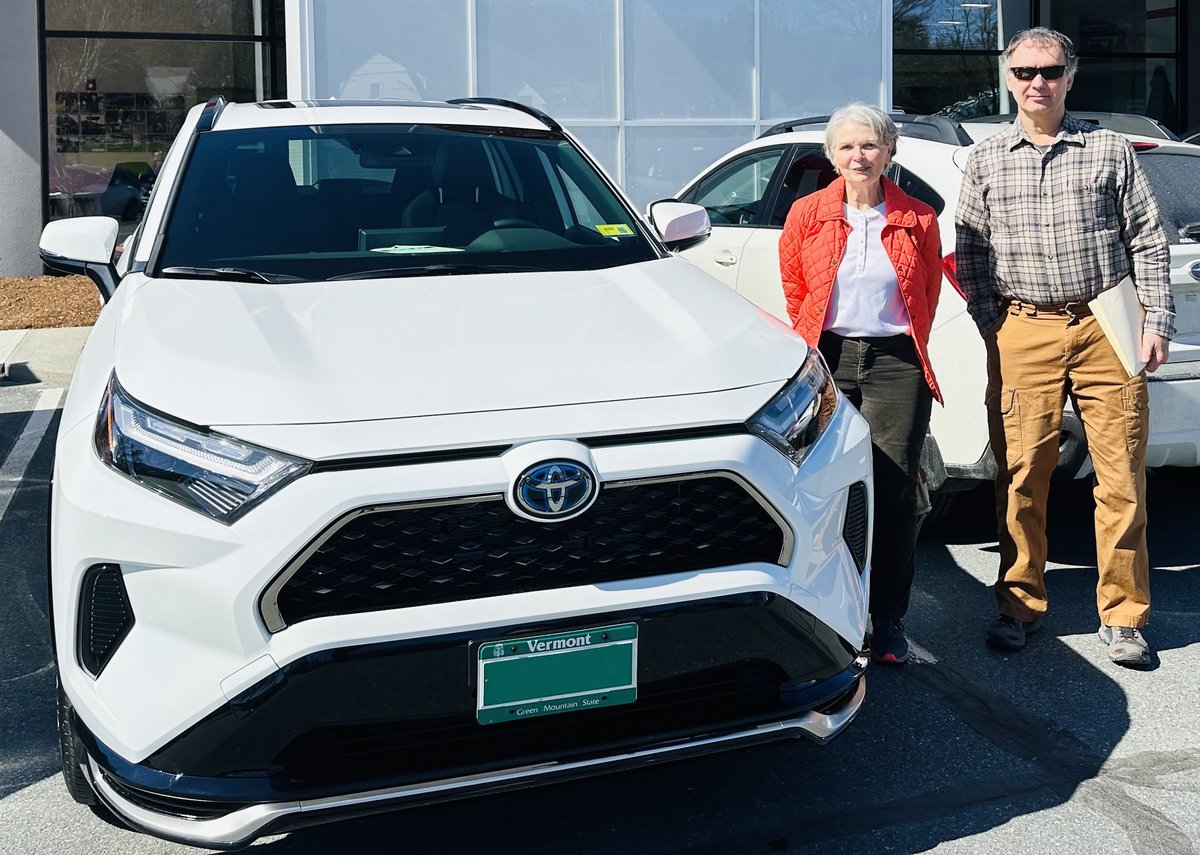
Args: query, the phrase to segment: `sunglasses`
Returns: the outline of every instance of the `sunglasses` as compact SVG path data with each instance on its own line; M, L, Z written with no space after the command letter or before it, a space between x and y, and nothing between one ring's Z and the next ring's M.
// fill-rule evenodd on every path
M1046 80L1056 80L1062 77L1066 71L1066 65L1051 65L1053 66L1035 67L1013 67L1008 70L1020 81L1031 81L1040 74Z

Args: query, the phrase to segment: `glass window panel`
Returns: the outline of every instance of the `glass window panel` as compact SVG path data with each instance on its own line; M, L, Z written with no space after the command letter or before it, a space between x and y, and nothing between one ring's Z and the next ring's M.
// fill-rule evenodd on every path
M768 224L775 227L782 227L793 204L796 200L825 187L837 177L836 171L820 146L799 146L778 193Z
M922 49L994 49L1003 48L1002 37L998 32L999 19L996 0L893 0L893 39L895 48Z
M1182 243L1185 238L1180 234L1183 227L1200 223L1200 195L1196 194L1195 187L1200 174L1200 157L1163 153L1161 151L1142 155L1140 160L1160 209L1162 222L1169 241L1174 244Z
M616 118L616 103L615 0L479 0L477 5L478 35L478 90L481 94L518 101L541 109L561 120L572 117ZM529 33L538 33L537 50L530 50Z
M313 0L315 68L313 94L316 98L371 99L372 84L378 84L379 98L409 100L444 100L468 95L467 26L467 1L421 4L419 25L414 24L414 13L408 4L398 4L390 0L357 0L353 5L354 14L347 14L347 4L333 0Z
M883 59L882 6L875 2L828 3L823 0L761 0L761 118L777 120L827 114L852 99L880 106L883 98Z
M266 46L242 43L49 38L46 45L49 152L47 162L51 220L68 216L102 214L119 218L124 235L136 225L161 158L180 127L188 108L218 94L236 102L257 100L265 89Z
M1131 113L1149 116L1174 131L1179 132L1179 107L1177 99L1178 85L1175 60L1153 58L1141 59L1114 59L1082 58L1073 87L1067 98L1067 109Z
M696 127L626 127L625 190L640 209L652 201L675 196L685 184L707 166L734 148L752 139L754 132L752 126Z
M682 200L703 206L708 210L711 222L715 225L760 225L763 221L762 202L773 175L786 148L781 147L749 152L730 162L700 181Z
M627 118L752 118L753 111L754 12L751 0L709 0L703 4L689 0L626 0L624 7L625 94Z
M124 32L183 33L245 35L263 34L263 29L255 10L263 6L271 7L271 2L262 3L256 0L134 0L45 0L45 27L50 30L72 30Z
M1041 22L1071 36L1079 53L1151 52L1172 53L1176 51L1177 4L1172 0L1123 0L1119 3L1097 3L1091 0L1041 0Z
M998 99L999 75L999 57L963 55L909 55L897 54L893 63L893 98L895 106L907 113L944 115L960 120L1007 111L1007 106L1002 108Z
M567 127L589 152L594 157L598 160L605 171L615 181L620 181L618 150L618 142L619 130L614 126L573 126L568 123Z

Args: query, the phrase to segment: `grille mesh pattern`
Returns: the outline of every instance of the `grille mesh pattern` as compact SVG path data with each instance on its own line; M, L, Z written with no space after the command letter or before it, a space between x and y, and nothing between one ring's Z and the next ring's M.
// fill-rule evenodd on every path
M102 671L133 624L134 617L123 582L120 566L104 564L90 567L83 579L80 606L80 652L82 663L91 674L97 675Z
M393 509L358 516L334 531L282 586L278 596L278 610L285 626L315 617L414 606L700 570L747 562L779 562L784 534L768 512L733 479L711 476L663 483L641 483L603 489L592 508L576 519L554 524L535 523L515 516L502 501L486 499L462 504Z
M861 482L857 482L849 487L846 516L843 526L843 538L848 547L860 573L865 569L867 549L867 538L869 527L866 486Z

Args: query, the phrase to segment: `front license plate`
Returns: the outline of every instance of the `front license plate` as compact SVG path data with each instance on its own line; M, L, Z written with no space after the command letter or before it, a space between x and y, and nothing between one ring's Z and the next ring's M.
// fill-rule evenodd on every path
M629 703L636 701L637 641L637 624L629 624L488 643L478 648L477 719L481 725Z

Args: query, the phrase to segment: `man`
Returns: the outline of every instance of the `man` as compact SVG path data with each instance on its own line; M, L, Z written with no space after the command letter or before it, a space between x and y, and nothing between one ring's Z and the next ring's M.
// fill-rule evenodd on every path
M1146 542L1145 469L1148 408L1146 374L1129 377L1086 303L1131 273L1146 314L1141 349L1150 373L1167 361L1174 316L1169 286L1169 249L1156 204L1131 145L1123 137L1075 119L1064 109L1078 61L1070 38L1040 26L1015 35L1004 54L1006 84L1017 105L1018 117L1012 128L981 143L968 160L957 211L957 276L987 347L989 435L998 470L996 482L1000 564L995 590L1000 617L987 630L987 644L1001 650L1020 650L1045 615L1046 507L1050 476L1057 463L1062 410L1068 395L1083 422L1095 471L1099 635L1114 663L1143 668L1151 663L1149 646L1142 632L1149 615L1149 565Z

